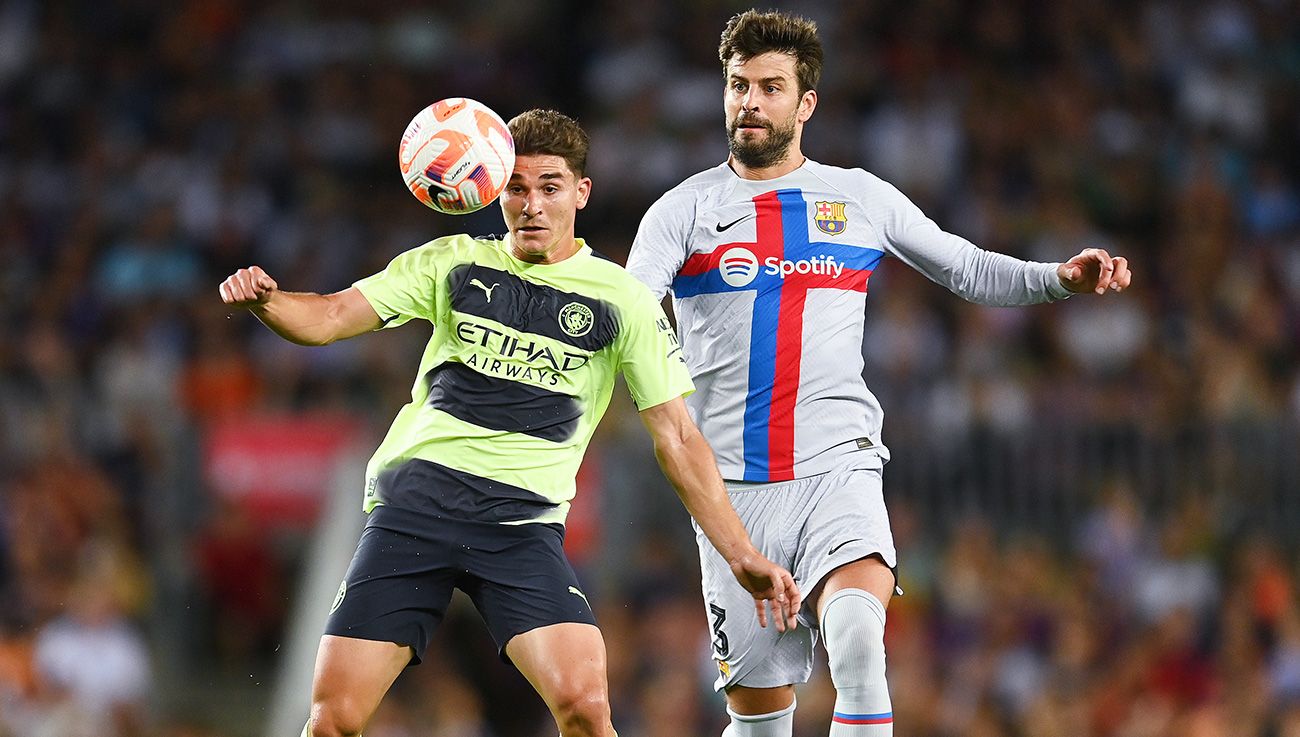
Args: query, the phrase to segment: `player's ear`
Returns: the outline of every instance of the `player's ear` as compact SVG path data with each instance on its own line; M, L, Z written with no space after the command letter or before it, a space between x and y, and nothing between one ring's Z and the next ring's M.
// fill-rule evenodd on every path
M802 94L799 106L797 117L798 122L805 123L810 119L815 109L817 102L817 92L814 90L808 90Z
M577 209L583 209L587 203L591 191L592 183L591 179L587 177L583 177L577 181L577 200L576 205Z

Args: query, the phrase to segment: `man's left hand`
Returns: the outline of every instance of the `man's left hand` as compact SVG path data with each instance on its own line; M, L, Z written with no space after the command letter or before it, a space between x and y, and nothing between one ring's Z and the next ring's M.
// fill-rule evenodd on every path
M1061 284L1074 294L1092 291L1100 295L1105 293L1108 289L1118 292L1129 286L1131 277L1127 259L1121 256L1111 256L1105 249L1088 248L1058 267L1057 273Z

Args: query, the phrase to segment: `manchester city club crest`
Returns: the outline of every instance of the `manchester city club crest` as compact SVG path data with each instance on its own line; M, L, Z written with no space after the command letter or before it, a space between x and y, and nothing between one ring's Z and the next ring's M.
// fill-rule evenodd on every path
M571 337L580 337L586 334L591 330L594 320L593 312L587 306L577 302L570 302L562 308L559 314L559 323L563 331Z
M841 202L817 201L815 205L815 222L819 230L830 235L837 235L843 232L847 225L847 218L845 212L846 204Z

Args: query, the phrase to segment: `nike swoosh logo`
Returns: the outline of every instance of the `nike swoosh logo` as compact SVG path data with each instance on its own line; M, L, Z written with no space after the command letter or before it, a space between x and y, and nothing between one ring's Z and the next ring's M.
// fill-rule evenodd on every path
M716 232L720 233L725 231L737 224L747 219L752 216L752 212L751 214L747 214L725 225L719 223L715 225Z
M855 542L862 540L859 538L857 539L852 539L841 543L833 547L828 551L828 555L833 555L840 549L846 545Z

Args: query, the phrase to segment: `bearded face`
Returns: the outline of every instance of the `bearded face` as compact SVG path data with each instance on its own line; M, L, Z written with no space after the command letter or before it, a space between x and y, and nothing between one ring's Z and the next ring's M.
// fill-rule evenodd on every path
M816 102L815 91L802 91L796 72L796 62L793 55L782 52L767 52L751 58L733 57L727 65L724 105L729 149L733 162L750 169L768 169L786 164L792 155L797 154L800 126L811 114Z
M789 148L795 137L796 115L794 110L786 120L775 122L762 118L760 114L742 110L730 122L727 127L729 148L732 155L744 166L757 169L767 168L784 162L789 154Z

